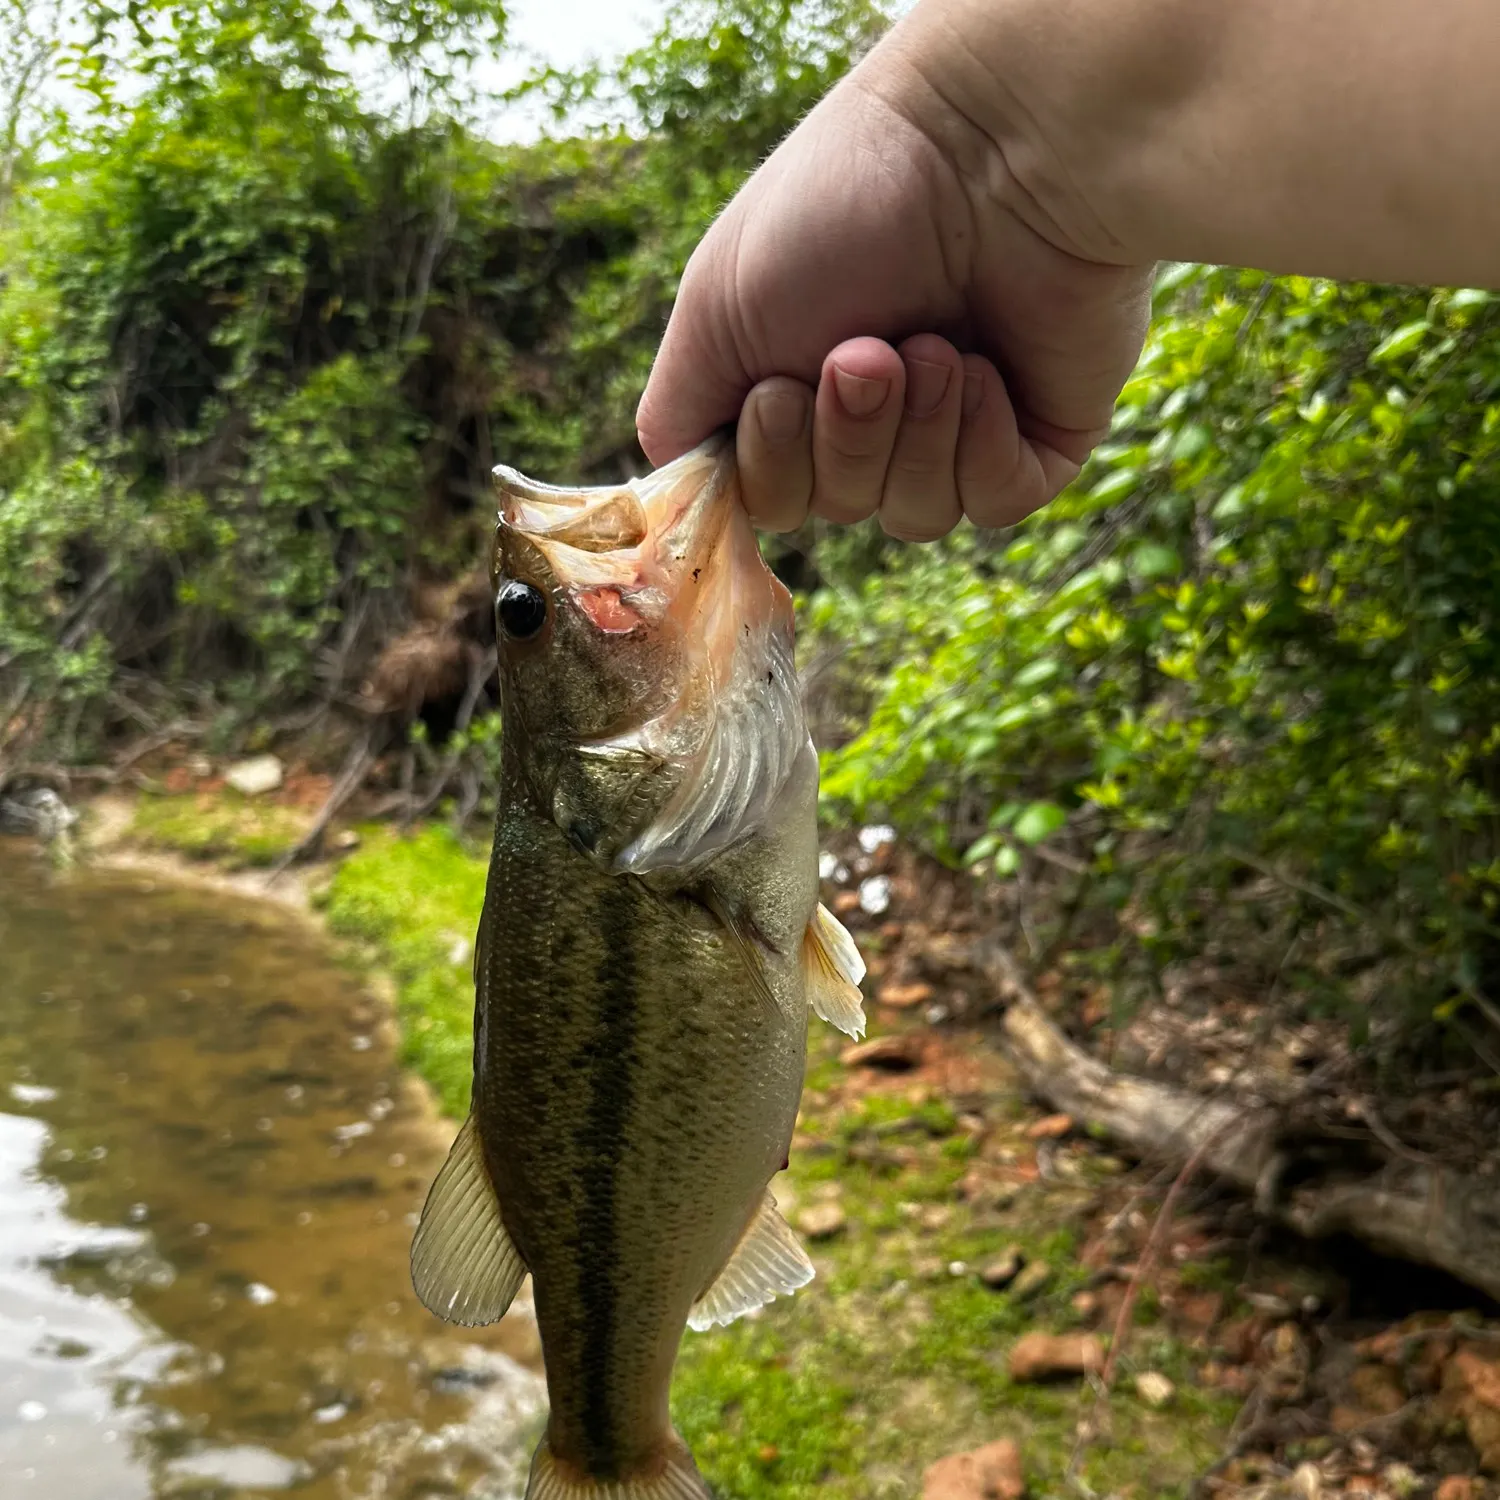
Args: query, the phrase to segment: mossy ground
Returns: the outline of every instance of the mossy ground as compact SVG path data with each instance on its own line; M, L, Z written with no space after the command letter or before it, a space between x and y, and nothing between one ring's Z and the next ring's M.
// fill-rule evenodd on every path
M1078 1424L1094 1403L1088 1387L1016 1385L1006 1373L1006 1356L1015 1338L1030 1329L1062 1330L1082 1326L1070 1302L1084 1275L1070 1266L1075 1237L1093 1193L1086 1181L1028 1186L1004 1210L973 1208L955 1193L979 1147L944 1100L902 1078L881 1079L853 1100L841 1087L840 1039L816 1024L807 1095L791 1169L775 1188L788 1209L835 1192L847 1218L841 1234L812 1250L819 1277L806 1289L729 1328L686 1337L673 1390L676 1419L712 1484L733 1500L876 1500L919 1493L923 1468L945 1454L1008 1435L1020 1443L1034 1496L1061 1495ZM442 828L426 827L407 836L367 828L360 848L340 864L322 901L332 929L370 944L398 981L405 1056L435 1086L446 1110L457 1115L467 1107L472 1031L471 946L484 892L485 854ZM1155 1368L1178 1383L1168 1411L1150 1411L1122 1377L1111 1400L1109 1439L1091 1448L1078 1475L1096 1494L1176 1496L1219 1454L1236 1406L1232 1399L1194 1392L1186 1349L1149 1321L1148 1304L1121 1371ZM1053 1266L1052 1280L1030 1301L984 1287L974 1269L1011 1243ZM999 1094L986 1101L986 1126L992 1138L1021 1140L1024 1114L1014 1094Z
M146 846L173 850L192 858L212 860L231 868L269 867L297 843L310 823L310 813L263 799L247 798L230 789L215 792L143 795L135 805L130 835Z

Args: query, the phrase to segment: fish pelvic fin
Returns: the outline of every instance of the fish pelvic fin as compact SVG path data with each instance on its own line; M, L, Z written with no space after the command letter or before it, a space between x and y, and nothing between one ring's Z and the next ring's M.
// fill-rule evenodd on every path
M826 906L819 904L806 931L803 950L804 977L809 1005L820 1018L857 1040L865 1034L865 1024L860 983L867 970L850 934Z
M411 1247L411 1273L416 1294L429 1311L448 1322L471 1327L497 1322L509 1308L528 1271L502 1221L499 1204L483 1155L474 1114L469 1114L428 1194Z
M779 1212L772 1194L767 1190L747 1230L723 1270L692 1308L687 1323L696 1331L703 1331L717 1324L725 1325L782 1295L790 1295L813 1279L815 1269L790 1226Z
M638 1475L604 1480L591 1478L555 1458L545 1435L535 1453L524 1500L713 1500L712 1494L685 1447L674 1433L662 1464Z

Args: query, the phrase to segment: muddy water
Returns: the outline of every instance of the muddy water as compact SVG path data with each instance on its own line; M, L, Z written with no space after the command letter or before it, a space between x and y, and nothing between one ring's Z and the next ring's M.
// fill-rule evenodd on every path
M476 1336L445 1328L415 1302L405 1268L412 1221L446 1143L419 1094L400 1074L382 1011L305 924L273 907L127 874L90 872L54 879L29 846L0 840L0 1496L7 1500L228 1500L286 1492L303 1500L404 1500L515 1495L543 1411L534 1326L523 1315Z

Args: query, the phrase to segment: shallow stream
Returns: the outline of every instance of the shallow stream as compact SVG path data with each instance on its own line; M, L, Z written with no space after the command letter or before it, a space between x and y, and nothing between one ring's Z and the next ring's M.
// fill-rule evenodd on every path
M55 877L32 845L0 839L0 1495L6 1500L228 1500L285 1493L303 1500L437 1500L437 1496L514 1497L544 1408L535 1328L523 1311L476 1335L444 1327L415 1302L406 1271L411 1226L449 1135L397 1064L387 1014L308 923L274 906L128 873L91 870Z

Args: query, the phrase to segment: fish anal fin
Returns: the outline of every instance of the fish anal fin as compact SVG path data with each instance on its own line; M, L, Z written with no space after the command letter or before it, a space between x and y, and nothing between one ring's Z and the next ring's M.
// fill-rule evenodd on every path
M711 1492L700 1475L685 1447L673 1433L661 1463L650 1470L633 1476L594 1480L554 1457L545 1436L535 1452L524 1500L713 1500Z
M688 1318L689 1326L699 1332L718 1324L726 1324L782 1295L790 1295L813 1279L814 1268L801 1244L776 1207L774 1197L767 1190L755 1216L723 1270L694 1305Z
M474 1114L470 1113L428 1195L411 1247L411 1272L415 1293L430 1312L447 1321L470 1327L494 1323L506 1313L528 1271L502 1221L499 1204L483 1155Z
M849 933L828 909L820 903L805 932L803 953L804 976L809 1005L819 1017L856 1040L865 1034L865 1022L860 985L865 973L865 965Z

